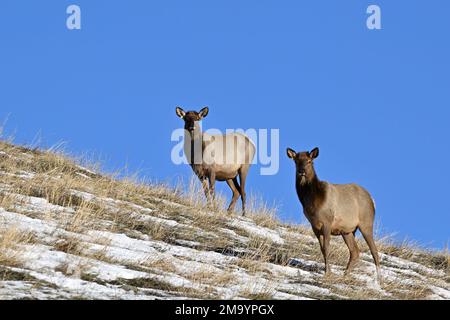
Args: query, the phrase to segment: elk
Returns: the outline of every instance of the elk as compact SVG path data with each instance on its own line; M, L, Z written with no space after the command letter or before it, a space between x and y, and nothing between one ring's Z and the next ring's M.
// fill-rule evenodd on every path
M319 180L314 168L314 160L319 156L319 149L316 148L309 152L302 152L296 153L293 149L287 148L287 156L295 161L296 169L296 189L306 217L311 224L313 232L318 239L325 263L325 275L330 274L329 253L331 235L335 236L342 235L350 253L350 258L345 272L346 276L351 272L359 258L359 249L355 237L355 233L359 229L368 245L374 260L379 283L381 282L380 265L378 253L373 236L373 228L375 213L375 204L369 192L359 185L353 184L333 184Z
M185 135L184 144L184 151L187 159L195 174L201 182L208 202L215 200L215 185L216 181L226 181L233 193L232 199L227 212L233 212L237 201L241 196L243 216L245 216L246 210L246 193L245 189L247 176L252 162L256 152L256 148L252 141L246 135L238 133L231 133L223 135L210 135L201 131L200 125L200 121L208 115L209 111L208 107L203 108L199 112L193 111L185 112L182 108L176 107L176 113L184 122ZM239 175L239 183L237 178Z

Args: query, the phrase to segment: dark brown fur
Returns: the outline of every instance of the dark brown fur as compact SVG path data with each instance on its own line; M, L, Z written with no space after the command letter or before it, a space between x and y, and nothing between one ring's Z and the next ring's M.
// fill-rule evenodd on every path
M379 259L373 236L373 225L375 213L375 208L373 200L368 192L363 188L355 184L345 185L338 185L320 181L316 174L313 161L319 154L320 149L316 148L310 152L303 152L297 153L291 149L287 150L288 157L294 160L296 167L296 188L299 199L302 204L305 215L311 224L313 231L318 238L325 263L326 274L330 273L329 262L329 246L331 235L341 235L350 251L350 258L347 266L346 273L352 270L359 257L359 249L356 242L355 233L359 229L363 235L371 251L377 270L378 278L380 282Z

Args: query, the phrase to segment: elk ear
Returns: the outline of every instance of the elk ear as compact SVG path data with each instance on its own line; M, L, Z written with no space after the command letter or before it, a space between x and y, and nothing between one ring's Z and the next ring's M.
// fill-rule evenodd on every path
M201 119L205 118L208 114L209 113L209 109L208 107L204 107L204 108L200 110L199 114L200 118Z
M318 149L317 147L313 149L310 153L310 158L312 159L316 159L319 155L319 147Z
M296 157L296 153L293 149L289 148L287 150L287 156L292 159L294 159Z
M180 107L176 107L176 112L177 116L181 118L181 119L185 119L184 118L186 114L186 112L181 108Z

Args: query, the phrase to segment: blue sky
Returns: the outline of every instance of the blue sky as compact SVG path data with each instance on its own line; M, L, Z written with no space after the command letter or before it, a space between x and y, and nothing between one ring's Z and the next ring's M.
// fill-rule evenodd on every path
M0 120L8 118L6 131L15 135L17 143L30 143L39 134L47 146L66 140L68 151L76 154L93 153L104 159L106 171L127 166L130 171L140 170L141 174L156 179L171 182L191 174L190 167L173 165L170 159L172 130L182 126L174 111L176 105L192 110L208 105L211 110L203 128L280 128L280 172L274 176L260 176L258 168L252 168L248 184L249 190L281 205L280 216L284 221L305 221L294 189L294 165L285 155L286 146L302 151L318 146L322 151L315 165L320 178L335 183L357 182L367 188L376 200L378 221L384 231L397 233L397 239L410 238L430 247L443 248L450 238L449 170L450 154L448 139L450 135L450 39L449 1L416 1L277 1L257 0L197 1L165 0L104 1L100 0L44 1L2 0L0 4ZM66 7L71 4L80 5L82 12L82 30L70 31L66 28ZM382 30L371 31L366 28L366 8L371 4L380 5L382 12ZM218 189L229 193L225 184Z

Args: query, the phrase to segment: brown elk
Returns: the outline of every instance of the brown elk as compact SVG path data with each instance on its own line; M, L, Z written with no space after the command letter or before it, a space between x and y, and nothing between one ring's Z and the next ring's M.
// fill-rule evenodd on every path
M232 199L228 208L228 212L232 212L240 195L242 202L243 215L245 215L246 207L246 194L245 189L247 176L256 151L255 144L246 136L239 133L231 133L223 135L210 135L201 131L200 125L200 121L206 117L209 111L207 107L203 108L199 112L193 111L185 112L182 108L176 107L176 113L185 123L184 127L185 131L184 148L185 154L194 172L201 181L207 199L214 201L215 193L215 185L216 181L226 181L233 193Z
M314 160L319 156L319 149L315 148L310 152L296 152L288 147L287 152L288 157L294 160L296 167L296 187L298 196L304 210L304 214L310 223L314 233L318 239L325 263L325 273L330 274L329 259L329 251L331 235L342 235L345 242L350 252L350 258L345 273L348 274L354 267L359 258L359 249L355 237L355 233L359 229L368 245L374 260L379 281L381 282L379 257L373 236L373 228L375 213L375 205L370 193L360 186L355 184L333 184L319 180L314 168Z

